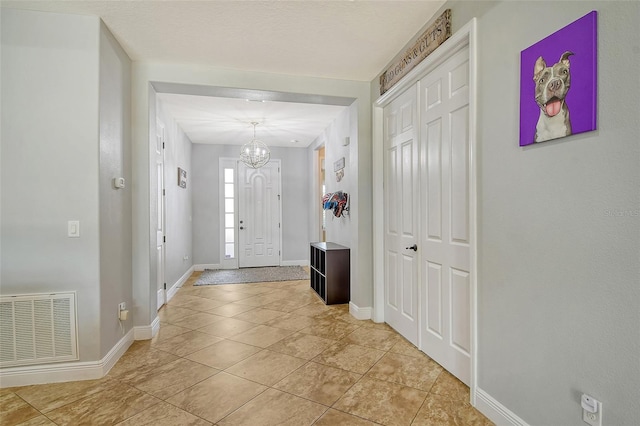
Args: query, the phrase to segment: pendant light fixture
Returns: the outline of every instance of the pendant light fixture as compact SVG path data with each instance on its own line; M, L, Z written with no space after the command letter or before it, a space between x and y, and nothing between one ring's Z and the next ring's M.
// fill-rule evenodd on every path
M270 159L270 151L267 145L263 142L257 139L256 138L256 126L260 123L256 122L252 122L254 129L254 135L252 140L242 146L240 153L240 160L248 166L257 169L267 164Z

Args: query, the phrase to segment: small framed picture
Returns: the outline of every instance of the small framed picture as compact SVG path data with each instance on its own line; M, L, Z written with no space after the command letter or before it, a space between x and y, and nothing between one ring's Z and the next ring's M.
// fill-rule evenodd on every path
M187 183L187 171L181 168L178 168L178 186L182 188L186 189Z

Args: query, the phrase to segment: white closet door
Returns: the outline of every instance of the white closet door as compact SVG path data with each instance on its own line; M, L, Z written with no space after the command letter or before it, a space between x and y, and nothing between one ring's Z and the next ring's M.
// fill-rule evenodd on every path
M422 296L421 320L422 350L466 384L470 383L471 320L470 315L471 286L470 277L470 176L469 113L469 53L467 47L454 55L420 81L420 138L423 151L421 159L421 232L419 256L422 270L420 283Z
M401 95L384 109L384 159L385 237L384 257L385 267L385 321L414 344L418 345L418 253L416 245L419 239L417 215L419 204L418 142L416 138L417 114L417 92L415 87Z

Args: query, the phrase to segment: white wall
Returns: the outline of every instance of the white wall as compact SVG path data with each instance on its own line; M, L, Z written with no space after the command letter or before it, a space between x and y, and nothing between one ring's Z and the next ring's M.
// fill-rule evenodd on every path
M165 126L165 141L164 184L166 192L165 201L165 233L166 237L165 252L165 279L168 290L175 285L192 266L192 218L193 170L191 164L192 143L173 118L164 111L161 102L157 104L157 116ZM177 171L178 167L187 171L187 188L180 188L177 183ZM184 260L185 255L189 258Z
M451 8L454 32L474 16L478 16L478 137L478 262L478 388L530 425L581 425L580 393L587 392L604 403L603 425L636 425L640 416L640 260L640 147L638 143L640 100L638 23L640 19L640 5L636 2L448 2L443 8ZM526 148L518 147L520 51L593 10L599 11L598 130ZM372 98L379 92L378 79L371 82Z
M77 291L78 304L79 350L81 360L95 360L101 358L100 350L99 227L98 99L99 81L99 18L24 11L2 8L2 66L2 131L2 189L1 259L2 295L40 292ZM80 238L67 238L67 220L80 220Z
M101 336L101 356L105 356L132 326L133 321L129 320L120 324L117 317L117 307L120 302L125 302L128 307L132 307L132 255L131 148L130 127L131 105L130 97L131 89L130 73L131 61L105 25L100 23L99 151L99 180L100 256L100 306ZM113 182L115 177L124 177L126 182L125 189L115 189Z
M194 264L217 265L222 263L220 252L221 243L220 225L219 158L238 158L240 146L220 145L194 144L192 153L194 195L193 200L193 238ZM310 173L306 163L307 156L306 150L299 148L291 148L271 147L271 158L281 160L282 200L282 262L308 262L309 226L309 204L306 192L309 185Z

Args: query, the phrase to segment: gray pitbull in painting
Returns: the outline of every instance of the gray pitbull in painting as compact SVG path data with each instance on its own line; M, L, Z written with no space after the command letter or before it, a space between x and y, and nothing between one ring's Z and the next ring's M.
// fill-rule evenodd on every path
M534 67L535 99L540 109L540 115L537 124L534 142L540 142L570 135L572 131L568 107L565 102L565 98L570 87L571 81L569 56L574 54L567 50L561 56L558 62L549 68L541 55L537 60Z

